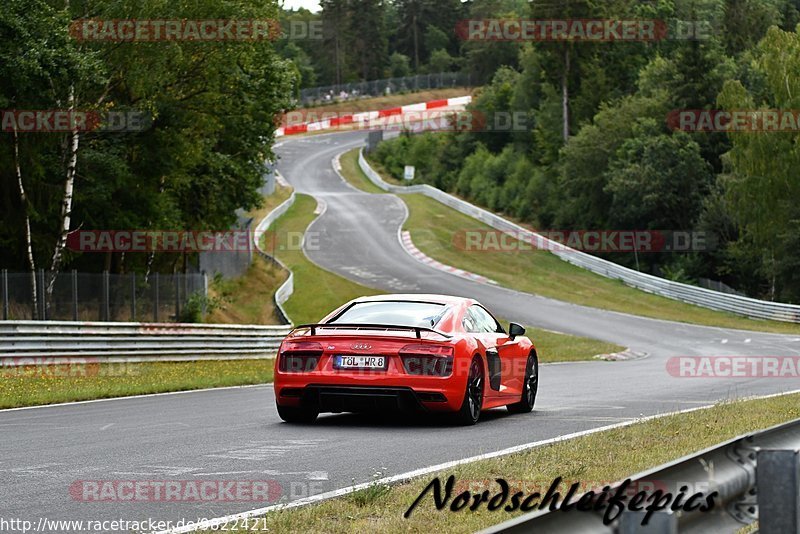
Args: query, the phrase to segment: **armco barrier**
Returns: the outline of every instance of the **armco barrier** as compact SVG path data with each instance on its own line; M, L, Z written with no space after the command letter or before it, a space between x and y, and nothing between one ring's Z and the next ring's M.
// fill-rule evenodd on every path
M65 359L80 358L101 358L105 361L175 361L207 359L268 358L274 356L281 342L290 330L291 326L258 326L134 323L67 322L56 321L1 321L0 329L0 365L56 364Z
M429 185L398 186L387 183L371 168L366 160L362 149L359 155L359 166L373 183L385 191L395 193L421 193L473 218L477 219L494 228L515 237L523 237L530 242L543 243L545 247L562 260L605 277L620 280L628 285L653 294L711 309L754 318L796 323L800 322L800 306L766 301L719 292L687 284L671 281L637 271L568 247L539 235L512 222Z
M272 211L258 224L254 233L254 245L259 255L268 261L278 265L289 273L288 277L284 283L278 288L274 295L274 302L283 322L290 325L293 324L291 320L282 305L289 299L293 292L293 274L291 270L279 260L265 252L261 247L260 241L262 236L268 229L270 225L287 211L293 204L296 199L294 190L289 198Z
M727 533L736 532L758 519L760 532L764 534L800 533L800 462L797 457L800 446L800 419L771 428L740 437L630 477L629 488L648 488L649 497L655 495L657 490L674 498L685 485L687 497L697 492L707 495L717 491L714 509L706 512L700 510L673 512L670 505L652 514L646 527L642 522L652 501L643 502L640 511L630 511L631 497L636 490L630 491L621 514L608 525L603 522L603 511L584 512L573 509L568 512L547 510L521 516L480 532L480 534L512 534L536 532L573 534L579 532L636 534L643 533ZM569 503L576 504L581 495L575 495Z

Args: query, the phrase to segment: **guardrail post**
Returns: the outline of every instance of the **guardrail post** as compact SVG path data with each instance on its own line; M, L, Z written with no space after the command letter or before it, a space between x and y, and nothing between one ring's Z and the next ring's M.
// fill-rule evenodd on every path
M767 450L758 450L756 468L756 482L759 513L759 532L763 534L779 534L800 532L800 457L795 450Z
M73 321L79 321L78 304L78 283L77 270L73 269L71 274L72 296L72 311Z
M651 515L647 525L641 525L646 513L645 511L632 511L626 510L621 514L618 532L620 534L678 534L678 525L677 516L671 513L660 511Z
M9 314L9 303L8 280L8 274L6 269L2 269L2 293L3 303L2 308L3 320L8 320Z
M131 321L136 322L136 276L135 272L132 272L131 277Z
M153 321L158 324L159 316L159 273L153 273L153 294L154 292L153 301L154 305L153 312Z

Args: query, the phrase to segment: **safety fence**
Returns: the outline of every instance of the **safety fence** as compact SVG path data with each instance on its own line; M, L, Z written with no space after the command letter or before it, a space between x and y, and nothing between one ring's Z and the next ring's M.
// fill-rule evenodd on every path
M152 274L147 275L132 273L125 274L65 272L51 273L41 270L31 273L18 273L1 270L0 278L0 319L7 320L127 321L148 320L155 322L192 322L202 315L207 293L207 276L203 273Z
M460 87L471 87L473 82L472 75L468 73L454 72L444 72L391 78L362 82L358 82L302 89L300 93L300 105L305 106L353 100L365 97L386 96L404 92Z

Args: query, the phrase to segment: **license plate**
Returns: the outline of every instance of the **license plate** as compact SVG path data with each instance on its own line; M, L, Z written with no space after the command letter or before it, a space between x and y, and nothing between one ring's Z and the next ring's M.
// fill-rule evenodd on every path
M360 355L356 356L336 356L334 368L339 369L376 369L383 370L386 366L386 357L382 356L377 356Z

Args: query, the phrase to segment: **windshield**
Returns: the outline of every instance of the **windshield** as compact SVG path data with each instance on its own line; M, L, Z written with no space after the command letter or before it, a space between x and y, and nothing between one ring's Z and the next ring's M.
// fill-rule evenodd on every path
M370 302L356 303L331 321L329 323L350 324L371 324L405 326L422 327L431 328L440 320L447 308L444 304L421 302L384 301L380 302Z

